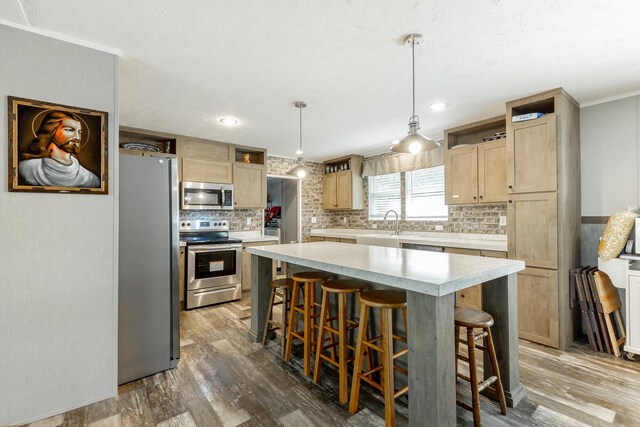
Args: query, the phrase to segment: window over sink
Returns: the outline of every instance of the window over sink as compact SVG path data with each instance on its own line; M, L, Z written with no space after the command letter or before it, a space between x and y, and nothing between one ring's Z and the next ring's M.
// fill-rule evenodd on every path
M368 179L369 220L382 220L386 212L391 209L396 211L400 216L401 206L401 173L394 173L394 174L371 176Z
M386 212L391 209L395 210L404 220L441 221L446 221L448 217L448 208L445 203L444 186L444 166L435 167L393 174L368 177L368 197L369 203L368 220L382 220Z
M444 165L430 168L406 172L405 175L406 220L448 220L448 209L445 203L444 184Z

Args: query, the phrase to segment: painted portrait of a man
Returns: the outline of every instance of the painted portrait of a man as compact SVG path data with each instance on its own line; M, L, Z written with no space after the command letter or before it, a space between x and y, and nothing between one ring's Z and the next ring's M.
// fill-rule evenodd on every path
M106 113L15 98L10 98L10 111L9 115L10 131L10 167L12 175L9 185L9 191L42 191L92 193L107 194L106 173Z

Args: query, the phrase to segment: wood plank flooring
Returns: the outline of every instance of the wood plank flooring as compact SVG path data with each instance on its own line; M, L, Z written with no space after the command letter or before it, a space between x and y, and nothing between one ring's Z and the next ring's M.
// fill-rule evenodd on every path
M126 384L118 388L118 396L31 424L40 427L71 426L224 426L283 426L288 427L321 426L373 427L384 426L384 404L377 394L363 391L358 412L353 416L337 400L337 374L324 368L320 385L315 385L303 375L300 358L294 357L290 365L280 359L281 349L274 341L266 348L248 340L250 309L250 295L245 293L240 301L181 313L181 360L177 368ZM508 416L502 416L496 403L481 396L483 426L640 426L640 363L592 352L584 344L576 344L567 353L520 341L521 380L529 395L516 409L509 409ZM406 400L397 404L397 426L407 426ZM470 413L458 407L458 426L473 426ZM458 395L463 399L468 399L468 384L458 381Z

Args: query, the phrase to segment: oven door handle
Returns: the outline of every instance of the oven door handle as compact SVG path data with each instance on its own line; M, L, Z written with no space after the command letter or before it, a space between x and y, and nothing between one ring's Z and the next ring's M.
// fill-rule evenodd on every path
M236 250L241 249L242 245L240 244L232 244L230 245L213 245L203 246L199 245L194 248L192 247L189 248L189 252L195 253L195 254L207 252L215 252L232 249Z

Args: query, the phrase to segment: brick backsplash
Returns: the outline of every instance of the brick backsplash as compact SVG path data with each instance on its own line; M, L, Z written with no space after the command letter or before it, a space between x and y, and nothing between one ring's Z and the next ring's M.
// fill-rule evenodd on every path
M316 217L317 223L313 224L313 228L329 228L334 215L330 212L323 209L323 184L322 163L309 162L305 163L314 173L302 180L302 235L303 241L308 240L312 226L312 217ZM261 231L262 209L236 209L232 211L190 211L180 210L180 221L197 219L214 220L228 220L232 231ZM267 174L275 176L286 176L288 171L298 164L295 159L267 156ZM246 225L247 218L252 218L251 227Z
M440 224L445 232L485 234L506 234L506 226L499 226L499 216L506 216L506 203L495 204L460 206L449 206L448 211L448 221L427 221L405 220L403 214L399 225L400 231L436 231L435 227ZM368 220L368 179L364 179L364 210L353 210L333 211L330 228L370 229L375 224L379 230L393 230L395 226L395 221L389 219L385 222L379 220L373 221ZM404 179L401 186L402 201L404 206ZM393 215L388 218L396 219ZM346 224L342 221L346 217Z
M367 181L365 178L365 197L364 210L325 211L323 207L323 164L309 161L305 163L314 173L302 180L302 241L308 240L312 228L341 228L370 229L374 223L381 230L392 230L395 225L393 221L368 221ZM499 216L506 216L506 204L466 206L449 206L449 221L400 221L400 230L405 231L435 231L435 225L442 225L445 232L488 234L506 234L506 227L499 226ZM263 213L261 209L236 209L232 211L180 211L180 220L204 219L229 221L231 231L260 231ZM283 176L297 164L295 159L267 156L267 175ZM247 218L252 218L251 226L246 225ZM312 217L316 217L317 223L312 225ZM347 223L343 223L342 218L346 218Z
M192 211L184 210L180 210L180 221L199 219L206 220L221 220L229 222L230 231L257 231L261 230L262 210L258 209L235 209L231 211L201 210ZM247 218L251 218L251 226L246 225Z

